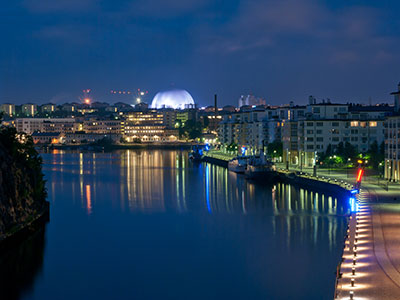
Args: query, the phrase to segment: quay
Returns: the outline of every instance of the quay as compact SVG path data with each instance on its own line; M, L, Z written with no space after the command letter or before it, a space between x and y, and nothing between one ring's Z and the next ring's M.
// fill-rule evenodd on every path
M366 180L363 184L357 197L358 207L349 217L348 228L344 243L342 259L338 266L333 299L386 300L400 300L400 185L393 183L383 184ZM324 189L342 191L349 194L354 182L345 174L332 173L325 170L318 170L319 176L313 176L312 169L303 168L302 171L293 168L289 171L282 167L277 169L277 173L280 179L288 180L292 183L316 188L322 184ZM205 156L204 161L224 166L227 161L224 157L209 157Z
M389 300L400 299L400 202L400 186L391 184L389 191L367 183L361 190L358 197L359 203L359 210L351 215L341 265L339 270L335 295L335 299L382 299Z

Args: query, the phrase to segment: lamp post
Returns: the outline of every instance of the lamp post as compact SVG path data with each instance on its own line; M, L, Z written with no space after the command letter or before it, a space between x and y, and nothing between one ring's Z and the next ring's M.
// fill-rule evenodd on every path
M317 151L315 151L314 154L314 161L313 172L313 176L316 177L317 175Z

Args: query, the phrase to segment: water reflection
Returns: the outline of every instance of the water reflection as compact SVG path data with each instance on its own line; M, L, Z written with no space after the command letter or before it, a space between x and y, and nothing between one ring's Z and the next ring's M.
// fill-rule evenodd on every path
M26 294L32 289L36 275L42 270L45 241L45 225L42 225L33 233L26 237L24 241L1 250L0 253L0 298L9 300L20 299L22 295Z
M128 299L160 299L167 295L174 299L218 299L222 298L240 299L322 299L333 293L334 271L340 256L346 224L345 216L348 211L344 201L334 195L303 189L282 183L261 185L248 182L241 176L211 164L194 164L189 161L187 152L175 151L128 150L110 153L95 153L63 152L43 154L44 166L53 213L52 235L48 237L51 260L62 266L58 257L60 253L69 258L67 268L72 264L79 278L61 278L74 287L78 279L95 277L90 293L95 293L98 286L111 284L120 286L113 298ZM113 276L109 282L97 277L96 266L102 265L106 261L105 267ZM39 300L53 283L52 273L48 275L36 293ZM68 243L59 240L60 231L71 239ZM96 298L103 299L107 298L99 291ZM151 288L154 282L160 285L158 289ZM205 291L204 286L210 286L210 292ZM76 297L72 289L69 298ZM68 252L64 249L73 244ZM80 290L81 296L87 290Z
M338 225L336 216L345 216L348 212L347 206L335 196L299 188L283 183L262 186L246 181L243 177L218 166L207 164L194 165L188 161L186 152L172 151L142 151L128 150L122 152L93 154L89 153L73 153L68 156L61 156L62 151L53 153L50 159L46 160L46 168L56 172L51 174L57 178L50 178L52 194L57 189L63 192L64 176L69 172L78 178L80 195L76 193L76 180L72 182L72 195L74 199L79 197L81 205L89 215L96 212L97 197L104 202L103 195L95 195L98 186L111 191L113 205L119 205L121 211L142 212L149 213L171 211L180 212L204 210L211 214L219 213L238 214L272 214L271 222L274 234L285 234L288 246L293 233L300 234L300 238L306 239L303 234L312 234L313 244L317 242L320 232L328 233L330 248L334 243ZM204 199L204 206L197 202L192 199ZM320 227L328 226L328 230ZM78 168L73 167L78 163Z

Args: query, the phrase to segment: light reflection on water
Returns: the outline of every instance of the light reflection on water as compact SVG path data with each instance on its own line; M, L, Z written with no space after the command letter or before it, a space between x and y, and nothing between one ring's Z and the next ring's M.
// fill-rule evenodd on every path
M125 299L222 299L330 299L333 293L335 267L339 261L346 224L343 216L349 211L343 201L332 195L306 190L282 183L261 185L248 182L241 176L220 167L209 164L194 164L188 161L187 152L169 151L128 150L110 153L74 153L62 151L43 154L45 175L48 181L49 199L51 203L51 218L46 235L47 245L42 276L29 296L35 299L82 299L86 296L108 299L102 285L119 285L111 297ZM57 294L58 280L62 280L73 288L64 296ZM96 278L88 281L86 287L77 287L76 278L70 278L75 277ZM68 236L68 243L77 247L69 254L63 246L67 241L59 239L64 235ZM107 260L104 279L97 272L97 265ZM75 256L81 252L90 254L87 261L83 262ZM70 276L60 275L64 268L74 268ZM61 261L61 256L68 261L68 266ZM148 289L152 282L158 289ZM102 233L107 233L106 241Z

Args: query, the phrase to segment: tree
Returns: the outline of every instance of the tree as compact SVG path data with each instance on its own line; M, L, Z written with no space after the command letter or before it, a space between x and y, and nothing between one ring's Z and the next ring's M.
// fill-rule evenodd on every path
M273 142L268 144L267 148L267 152L268 156L273 157L282 157L283 155L283 144L280 140L276 140Z
M193 139L200 138L202 133L203 127L202 123L201 122L197 122L193 120L188 120L184 123L183 127L180 127L180 136L184 136L189 139Z
M357 156L357 151L356 147L351 144L348 142L346 142L344 146L344 155L345 159L351 158L349 159L354 160Z
M370 162L370 165L375 169L377 169L379 165L384 159L384 143L382 143L379 147L377 141L374 141L370 146L370 147L367 153L367 156Z

